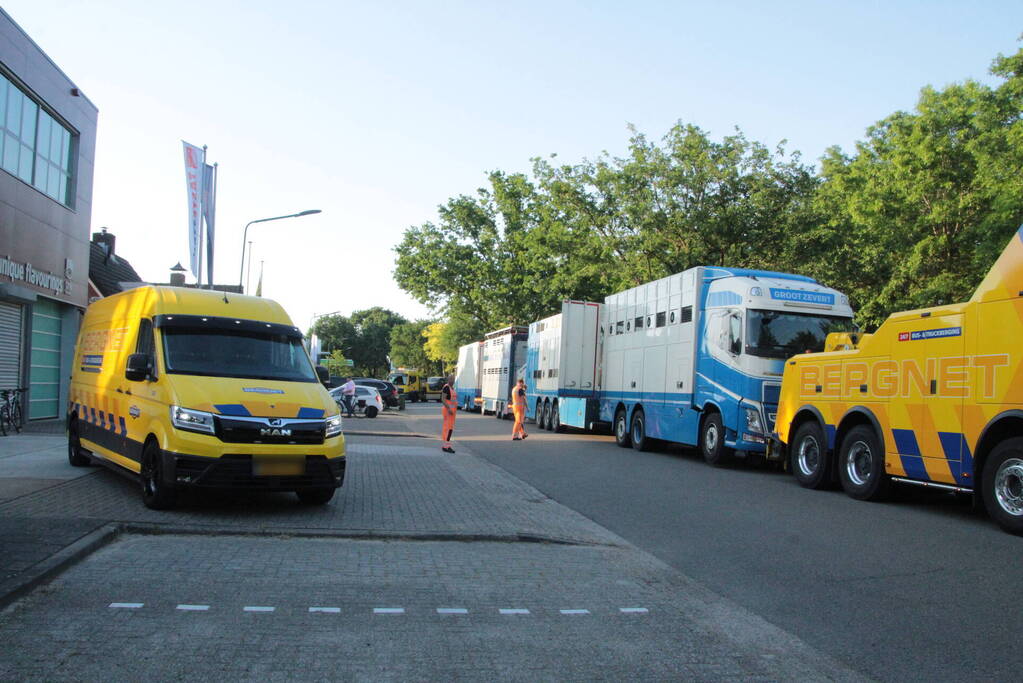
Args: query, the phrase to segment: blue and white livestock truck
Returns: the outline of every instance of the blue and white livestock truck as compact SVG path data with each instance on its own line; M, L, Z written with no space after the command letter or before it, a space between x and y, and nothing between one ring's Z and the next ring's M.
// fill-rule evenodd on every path
M535 421L540 428L558 431L564 426L590 429L599 418L598 383L601 304L592 302L564 301L560 313L530 324L525 378L527 391L527 406L526 417Z
M482 402L481 386L482 370L482 358L483 342L475 341L459 347L459 353L455 376L455 388L458 400L458 409L469 411L479 408Z
M484 414L493 413L499 418L504 416L506 408L510 408L512 387L525 370L526 356L527 327L519 326L511 326L485 334L482 343L481 378L482 410Z
M822 351L828 332L851 329L852 312L846 296L807 277L764 271L715 267L698 267L605 297L600 326L599 419L611 424L618 446L645 449L651 438L698 447L709 464L720 465L735 453L742 455L764 453L776 413L784 361L798 353Z

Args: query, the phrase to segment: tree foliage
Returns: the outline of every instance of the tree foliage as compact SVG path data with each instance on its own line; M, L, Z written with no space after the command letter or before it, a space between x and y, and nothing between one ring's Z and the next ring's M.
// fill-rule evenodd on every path
M874 327L892 311L967 299L1023 218L1023 51L995 59L991 71L1003 81L995 88L973 81L922 90L913 112L896 112L871 126L851 154L831 147L815 169L781 144L771 149L738 131L718 139L694 125L679 122L657 143L632 129L625 157L604 155L572 165L558 164L556 158L533 159L531 174L491 172L477 192L455 196L439 207L437 220L408 228L396 251L395 279L406 292L444 316L447 324L430 328L429 353L447 360L458 347L504 325L527 323L555 312L563 298L601 300L610 293L698 265L726 265L808 274L849 294L862 324Z
M392 328L390 339L390 354L391 362L396 366L418 370L424 373L428 373L438 370L438 363L428 355L425 346L424 332L433 322L428 320L418 320L413 322L402 323Z
M407 322L405 318L380 306L355 312L349 317L335 314L317 319L311 329L309 334L317 334L325 351L340 350L344 357L353 361L355 374L376 377L385 377L389 370L388 356L390 352L391 331L395 326Z

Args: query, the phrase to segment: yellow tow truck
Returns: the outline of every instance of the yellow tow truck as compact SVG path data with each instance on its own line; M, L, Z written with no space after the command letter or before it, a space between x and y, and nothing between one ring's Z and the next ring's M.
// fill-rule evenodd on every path
M1023 535L1023 337L1023 230L1021 226L968 302L892 314L873 334L836 333L829 336L825 352L796 356L786 362L771 449L780 449L800 485L810 488L826 488L837 479L848 495L861 500L882 500L895 482L970 494L1006 532Z

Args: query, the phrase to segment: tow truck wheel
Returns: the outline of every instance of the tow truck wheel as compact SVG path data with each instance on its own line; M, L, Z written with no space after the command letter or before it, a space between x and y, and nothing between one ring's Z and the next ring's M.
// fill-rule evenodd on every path
M75 467L83 467L88 466L91 462L89 458L81 453L81 448L80 439L78 431L78 421L75 419L70 421L68 428L68 455L69 463Z
M333 498L336 489L332 487L324 487L326 488L303 489L295 492L301 503L308 505L323 505L329 502Z
M726 465L732 458L732 450L725 446L724 438L725 432L720 413L711 411L704 419L701 426L700 441L701 454L706 462L713 467L720 467Z
M791 443L790 452L790 467L795 478L801 486L811 489L823 489L831 482L830 465L825 438L819 424L812 420L802 424L796 431Z
M176 502L176 492L173 485L169 485L164 481L163 474L162 452L155 441L149 440L143 448L140 476L144 504L150 509L163 510L172 509Z
M990 517L1005 531L1023 536L1023 437L1015 437L1003 441L994 448L985 464L982 476L982 495L985 507Z
M615 416L614 425L614 431L616 443L619 447L626 448L631 446L630 432L626 419L626 411L623 409L619 409Z
M867 425L858 425L850 430L843 440L838 458L839 476L843 488L850 497L861 500L876 501L883 500L890 490L891 480L885 469L883 449L874 429Z
M634 411L630 433L633 448L640 451L644 451L649 450L649 440L646 436L645 431L645 416L642 410L637 410Z

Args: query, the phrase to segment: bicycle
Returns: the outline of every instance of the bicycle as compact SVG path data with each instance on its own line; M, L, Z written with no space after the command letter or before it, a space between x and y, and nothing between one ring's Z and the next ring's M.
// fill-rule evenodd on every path
M20 434L24 421L21 403L18 399L20 393L27 392L27 388L18 388L16 389L10 389L0 390L0 435L6 436L11 428Z

